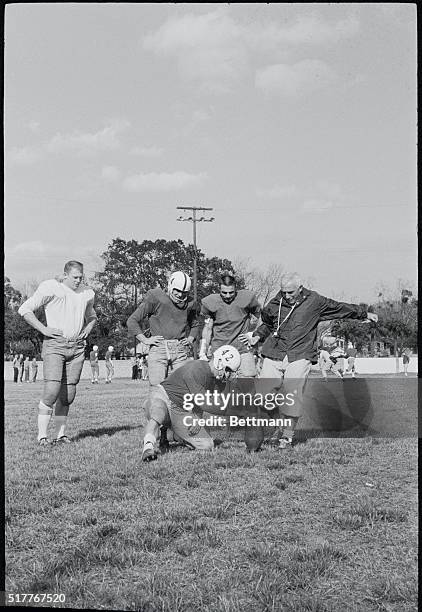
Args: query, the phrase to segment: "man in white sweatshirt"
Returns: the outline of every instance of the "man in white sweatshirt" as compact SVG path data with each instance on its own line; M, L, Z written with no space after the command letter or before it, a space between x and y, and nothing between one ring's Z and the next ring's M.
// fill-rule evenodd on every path
M43 360L44 389L42 398L39 404L38 421L38 444L45 447L48 443L47 430L55 404L55 436L52 443L66 443L71 441L65 434L67 418L70 406L74 400L85 357L86 338L92 330L97 320L94 305L94 291L82 283L83 275L83 264L77 261L70 261L65 264L63 276L54 279L43 281L32 296L23 303L18 311L27 323L42 333L44 337L42 354ZM34 314L40 307L44 307L47 325L43 324Z

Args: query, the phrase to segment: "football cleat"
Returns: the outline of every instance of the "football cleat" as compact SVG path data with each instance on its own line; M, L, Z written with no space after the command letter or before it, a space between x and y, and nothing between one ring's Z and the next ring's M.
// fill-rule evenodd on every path
M148 446L149 447L145 448L142 454L142 461L144 462L148 462L152 461L157 460L157 454L154 449Z
M279 444L278 448L281 450L289 449L292 448L292 438L283 437L279 440Z

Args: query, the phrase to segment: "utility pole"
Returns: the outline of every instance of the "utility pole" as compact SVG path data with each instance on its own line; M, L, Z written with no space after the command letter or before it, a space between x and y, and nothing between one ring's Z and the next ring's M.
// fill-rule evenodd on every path
M197 303L197 297L198 299L197 290L197 252L196 229L196 223L201 222L213 222L215 217L205 218L202 215L199 219L197 216L197 211L210 211L214 208L204 207L199 207L177 206L176 208L181 210L188 211L192 211L192 216L186 217L185 218L181 216L176 220L181 221L185 221L192 222L193 226L193 238L194 250L193 273L193 280L194 298L195 306Z

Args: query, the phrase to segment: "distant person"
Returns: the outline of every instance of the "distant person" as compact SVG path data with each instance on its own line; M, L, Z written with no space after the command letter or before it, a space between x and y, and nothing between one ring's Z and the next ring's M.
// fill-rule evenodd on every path
M141 359L141 374L142 380L147 380L148 378L148 359L146 355L143 355Z
M279 429L278 433L280 450L291 447L295 429L303 410L303 390L313 362L317 363L317 328L320 321L336 319L350 319L378 321L377 315L366 311L362 306L335 301L303 287L300 277L295 273L282 275L280 292L265 305L261 314L262 324L254 333L250 342L255 345L258 341L263 342L261 354L264 358L259 378L257 382L261 381L260 391L278 393L283 385L285 394L294 393L295 401L291 407L285 404L279 416L290 421L289 426Z
M333 363L330 357L329 351L325 347L320 347L320 350L318 360L318 364L320 368L321 373L325 381L329 380L328 379L328 372L333 368Z
M335 375L343 379L344 375L345 364L344 360L346 355L341 347L337 345L331 350L330 354L330 358L333 363L333 367L332 370Z
M19 382L23 382L24 370L24 363L25 359L23 354L20 354L19 357Z
M344 375L351 373L352 378L355 378L356 373L355 368L355 361L357 353L357 351L350 342L347 351L347 366L344 372Z
M14 383L18 383L19 373L19 356L20 355L16 354L13 359L12 363L13 369L13 379Z
M112 383L112 379L114 375L114 366L112 360L114 349L114 347L110 345L107 350L105 354L106 376L106 384Z
M90 353L89 357L92 375L92 378L91 383L94 384L98 384L99 382L99 365L98 350L98 346L94 345L91 352Z
M139 367L138 366L138 362L139 360L137 356L135 354L135 356L131 358L132 376L132 380L137 380L138 378L138 371Z
M38 364L36 358L34 357L31 362L31 382L34 383L36 382L38 370Z
M408 369L410 360L409 356L406 351L403 355L402 360L403 361L404 373L405 376L408 376Z
M24 382L29 383L30 381L30 360L29 356L26 356L24 362Z
M65 263L63 275L55 279L43 281L32 296L22 304L18 311L27 323L44 335L43 350L43 363L44 385L42 399L39 404L38 423L38 442L40 446L48 445L47 430L55 405L55 436L53 443L67 443L71 440L65 435L69 408L74 400L85 357L86 338L92 330L97 320L93 306L94 298L94 291L83 284L83 264L73 260ZM44 307L47 327L34 314L40 307Z

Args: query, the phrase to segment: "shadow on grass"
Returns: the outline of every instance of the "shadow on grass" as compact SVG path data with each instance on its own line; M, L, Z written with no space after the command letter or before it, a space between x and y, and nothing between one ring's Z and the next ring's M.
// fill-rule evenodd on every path
M107 435L110 436L115 434L121 431L127 431L135 429L140 429L144 426L140 425L124 425L120 426L110 427L104 428L84 430L71 439L75 442L88 437L94 437L96 438Z

